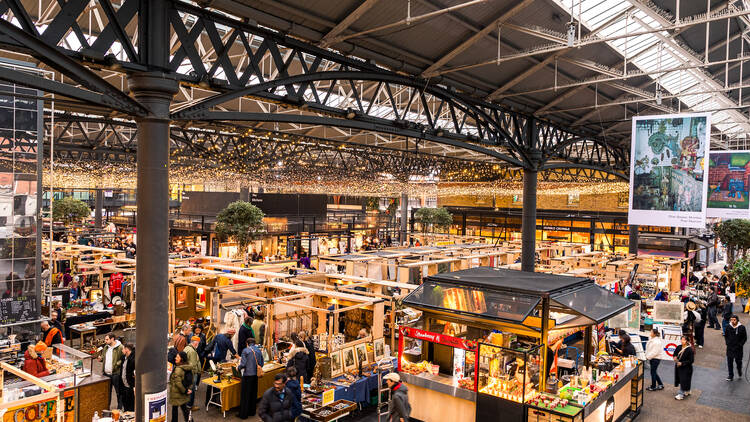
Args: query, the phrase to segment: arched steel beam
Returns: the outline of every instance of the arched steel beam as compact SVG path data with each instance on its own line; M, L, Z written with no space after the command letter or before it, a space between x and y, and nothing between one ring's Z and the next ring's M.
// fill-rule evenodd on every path
M613 168L606 168L602 167L583 164L561 163L549 163L541 166L540 170L570 169L576 169L576 168L592 170L601 171L615 176L625 181L629 181L629 175L620 172Z
M206 111L200 114L200 119L206 121L248 121L271 122L334 126L388 133L393 133L398 130L400 135L428 140L434 142L454 146L481 153L518 166L524 166L523 162L507 155L476 145L445 137L441 137L418 130L387 125L380 122L370 122L357 119L342 119L322 116L263 113Z
M476 115L481 118L481 122L493 127L496 132L503 137L505 141L511 145L517 143L505 129L481 108L470 102L446 90L433 85L426 86L413 78L402 76L397 74L359 71L326 71L281 78L247 87L242 89L225 92L202 100L195 104L172 113L172 119L187 119L202 118L204 111L231 100L246 96L264 97L271 100L284 100L284 97L269 92L278 87L289 87L295 85L300 85L300 89L294 94L299 98L303 96L310 83L320 81L361 81L394 83L412 88L419 91L421 96L426 93L460 108L462 112ZM319 102L305 102L304 106L308 109L312 109L324 113L344 114L346 111L329 107ZM447 131L447 128L439 128L434 124L432 129ZM287 101L289 105L300 107L302 105ZM487 142L494 145L498 143ZM429 115L428 120L433 117Z
M79 83L89 90L102 94L100 103L95 104L100 105L104 104L116 110L137 116L145 116L150 114L149 110L135 100L113 86L91 70L72 59L54 47L49 45L37 36L31 34L3 19L0 19L0 34L10 37L23 46L33 51L36 58L65 76ZM73 98L86 100L92 96L79 88L68 87L68 91L72 93ZM82 91L79 96L75 96L74 90Z

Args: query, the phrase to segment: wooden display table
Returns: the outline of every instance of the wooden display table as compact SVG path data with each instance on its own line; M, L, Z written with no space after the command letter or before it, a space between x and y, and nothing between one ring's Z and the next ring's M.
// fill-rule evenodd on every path
M70 340L71 340L71 346L74 336L80 336L80 343L79 348L83 348L85 336L88 335L92 335L96 340L96 334L97 328L90 326L73 326L69 328L73 335Z
M209 398L206 404L206 411L212 405L219 407L225 418L227 411L239 406L242 399L241 394L241 380L237 378L233 378L227 381L224 377L220 383L215 383L216 376L203 378L200 382L212 390L210 390ZM258 386L257 399L260 399L265 391L273 386L274 378L276 374L284 370L285 366L275 363L268 363L263 366L264 371L264 375L258 379Z

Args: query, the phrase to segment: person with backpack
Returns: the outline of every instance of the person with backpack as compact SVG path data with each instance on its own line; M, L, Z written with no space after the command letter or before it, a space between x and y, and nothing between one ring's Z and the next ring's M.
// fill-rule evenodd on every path
M191 421L190 410L187 406L192 392L193 378L191 366L188 363L188 358L186 353L183 351L176 354L175 361L175 366L169 378L169 403L172 407L172 413L171 422L177 422L179 419L178 409L181 409L186 422Z
M386 374L383 378L391 392L391 398L388 409L388 422L408 422L411 411L411 407L408 400L408 388L401 381L399 374L394 372Z

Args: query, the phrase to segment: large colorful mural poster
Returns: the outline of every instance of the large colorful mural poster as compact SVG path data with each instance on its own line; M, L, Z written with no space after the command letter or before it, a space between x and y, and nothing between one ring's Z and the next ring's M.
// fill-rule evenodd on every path
M632 123L630 194L628 223L632 225L643 225L700 228L705 227L708 181L708 157L710 137L710 113L634 117Z
M750 202L748 197L750 192L750 150L742 151L710 151L709 158L707 205L707 217L729 218L750 218Z

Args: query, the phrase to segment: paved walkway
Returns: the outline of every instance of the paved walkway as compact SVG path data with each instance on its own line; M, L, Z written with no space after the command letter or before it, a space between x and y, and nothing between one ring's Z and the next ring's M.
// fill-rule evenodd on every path
M639 420L649 421L672 420L678 415L689 416L690 421L713 420L725 422L739 421L750 422L750 376L745 371L742 378L730 382L726 381L727 373L724 339L720 330L713 330L706 328L704 348L697 351L692 384L692 395L680 402L674 399L678 389L674 385L674 363L666 361L660 365L659 374L665 384L665 390L652 392L646 391L642 411ZM750 342L745 346L743 366L747 365L750 352ZM739 314L741 322L746 325L750 322L749 314ZM647 368L646 385L650 385L650 376Z

